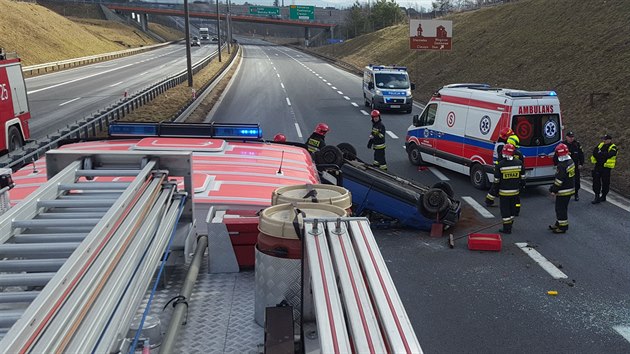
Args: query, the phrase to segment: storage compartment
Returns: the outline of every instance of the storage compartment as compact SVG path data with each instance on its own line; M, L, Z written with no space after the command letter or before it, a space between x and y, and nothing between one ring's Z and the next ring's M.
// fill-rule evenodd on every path
M474 233L468 235L468 247L470 250L491 251L500 251L502 246L502 240L500 234L486 234Z
M226 225L239 267L244 268L250 268L254 266L255 262L255 253L254 249L258 236L258 225L259 217L256 215L258 210L226 210L223 216L223 223Z

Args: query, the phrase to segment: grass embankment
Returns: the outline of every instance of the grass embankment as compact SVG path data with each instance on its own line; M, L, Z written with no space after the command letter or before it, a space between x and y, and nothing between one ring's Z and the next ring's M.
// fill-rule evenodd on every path
M319 53L335 57L359 68L371 63L407 65L417 88L414 94L417 100L426 102L434 91L445 84L464 82L482 82L497 86L534 90L556 90L560 98L565 130L573 130L589 158L593 149L605 132L610 132L620 149L617 167L613 173L612 186L630 196L630 123L626 118L630 113L630 29L627 25L630 12L630 0L600 0L584 1L562 0L524 0L517 2L449 16L444 19L453 21L453 50L449 52L411 51L408 42L408 25L390 27L337 45L318 48ZM590 98L592 93L605 93L609 96L595 95L592 106ZM588 161L584 167L591 169Z

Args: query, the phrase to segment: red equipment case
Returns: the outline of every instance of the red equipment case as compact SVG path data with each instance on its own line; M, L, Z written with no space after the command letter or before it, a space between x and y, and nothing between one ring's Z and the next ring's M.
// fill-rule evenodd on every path
M493 251L500 251L502 246L502 240L500 234L488 234L474 233L468 235L468 247L470 250Z

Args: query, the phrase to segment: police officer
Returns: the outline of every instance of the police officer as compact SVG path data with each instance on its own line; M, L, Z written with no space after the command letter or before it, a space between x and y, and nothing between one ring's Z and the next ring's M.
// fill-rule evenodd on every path
M574 181L576 168L568 147L563 143L559 143L555 149L555 156L557 156L558 162L556 169L554 184L549 189L550 193L555 197L556 224L548 226L551 231L556 234L565 233L568 229L569 225L568 220L568 207L571 196L575 193Z
M606 201L606 196L609 190L611 170L615 167L618 150L616 145L612 143L612 137L609 133L603 137L603 141L596 146L591 157L591 161L595 166L592 173L593 181L593 190L595 194L595 199L591 202L595 204Z
M372 148L374 151L374 160L373 165L379 167L380 170L387 171L387 166L385 156L385 150L386 146L385 141L385 137L386 129L381 119L381 113L377 110L372 110L371 114L372 122L372 129L371 133L369 137L368 148Z
M502 221L502 227L499 232L511 235L514 218L516 215L516 205L520 193L521 179L524 174L524 169L523 162L519 159L514 158L515 147L511 144L505 144L502 149L502 159L495 166L493 187L498 191Z
M309 137L306 143L308 150L312 155L321 150L325 145L325 136L329 130L328 124L323 123L319 123L316 127L314 131Z
M565 139L563 142L567 147L569 151L569 154L574 163L575 167L575 179L574 177L575 192L574 197L575 201L579 201L580 177L580 168L583 167L584 161L584 154L580 143L576 140L573 132L571 130L565 134ZM557 154L554 154L554 164L557 165L558 163L558 158Z

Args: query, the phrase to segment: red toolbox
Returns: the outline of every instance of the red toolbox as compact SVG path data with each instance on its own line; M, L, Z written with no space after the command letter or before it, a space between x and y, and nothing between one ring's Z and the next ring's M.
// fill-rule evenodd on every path
M469 250L492 251L500 251L502 244L501 234L488 234L474 233L468 235L468 246Z
M239 266L246 268L253 267L255 263L255 245L257 241L258 233L258 225L259 219L255 211L245 210L227 210L223 216L223 223L226 225L230 238Z

